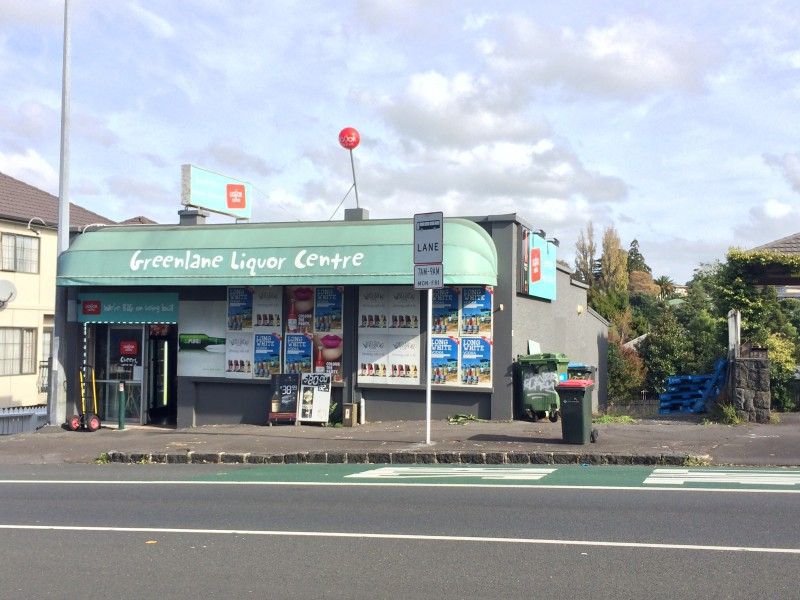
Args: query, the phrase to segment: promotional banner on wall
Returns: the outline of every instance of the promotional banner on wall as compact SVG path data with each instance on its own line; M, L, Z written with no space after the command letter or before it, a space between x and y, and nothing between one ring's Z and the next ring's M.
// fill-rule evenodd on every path
M433 302L432 313L433 319L432 330L434 334L454 335L458 335L459 311L459 288L446 287L439 289L433 289Z
M528 293L533 296L554 301L556 297L556 280L557 248L555 244L532 232L529 236L529 280Z
M294 333L296 334L286 334L285 339L285 355L284 360L286 373L307 373L312 371L312 365L313 339L310 334Z
M493 292L491 288L485 287L463 287L461 291L462 303L462 310L460 331L462 335L475 335L492 336L492 304Z
M275 333L271 334L255 334L254 339L254 378L261 379L269 379L273 374L277 374L281 372L281 362L282 342L280 334Z
M224 377L226 370L226 332L225 328L227 309L227 301L180 301L179 306L177 375L183 377Z
M252 331L253 327L253 288L243 287L227 287L227 299L228 303L227 314L227 331Z
M461 383L468 385L480 385L491 386L491 358L492 343L490 339L483 337L463 337L461 340Z
M314 372L323 371L332 375L333 381L342 382L341 365L344 342L342 325L343 321L343 288L335 286L320 286L315 288L313 333L315 353Z
M282 287L257 286L253 288L252 297L253 328L256 333L275 333L280 334L282 330L282 323L281 319L282 309Z
M378 383L399 385L419 383L420 364L419 293L411 287L385 286L362 286L359 291L359 317L358 360L359 364L358 383Z
M447 384L456 385L460 384L458 376L459 340L454 337L433 337L431 341L431 380L433 384Z
M226 338L226 369L225 376L230 378L249 379L253 377L252 371L253 349L253 334L246 332L228 332Z

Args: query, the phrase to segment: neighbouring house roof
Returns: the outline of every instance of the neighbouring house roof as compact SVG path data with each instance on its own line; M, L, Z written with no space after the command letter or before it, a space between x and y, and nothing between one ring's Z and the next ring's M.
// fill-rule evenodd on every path
M47 227L57 227L58 221L58 197L0 172L0 219L4 219L26 223L35 218L35 223L41 226L40 218ZM70 229L81 228L93 223L114 224L112 220L70 202Z
M796 233L756 247L750 251L775 251L787 253L793 253L800 254L800 233Z
M141 224L148 225L157 224L157 222L145 216L141 216L132 217L118 223L122 225L135 224Z

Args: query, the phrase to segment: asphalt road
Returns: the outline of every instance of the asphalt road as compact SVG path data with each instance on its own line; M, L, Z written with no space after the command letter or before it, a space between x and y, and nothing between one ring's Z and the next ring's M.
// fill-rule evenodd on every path
M265 469L231 466L188 466L176 468L126 465L0 468L0 598L228 598L235 597L276 598L798 598L797 570L800 565L800 504L797 493L520 487L385 487L293 484L261 485ZM318 476L308 484L332 482Z

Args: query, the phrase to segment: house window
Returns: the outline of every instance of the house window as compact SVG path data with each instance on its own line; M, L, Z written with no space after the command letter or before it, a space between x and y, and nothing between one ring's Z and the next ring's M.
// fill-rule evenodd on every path
M0 328L0 376L7 375L32 374L36 373L36 329Z
M52 352L52 339L53 333L52 329L44 329L42 333L42 340L40 358L41 362L47 361L51 358Z
M25 236L3 233L0 245L0 266L2 270L29 273L39 273L39 237Z

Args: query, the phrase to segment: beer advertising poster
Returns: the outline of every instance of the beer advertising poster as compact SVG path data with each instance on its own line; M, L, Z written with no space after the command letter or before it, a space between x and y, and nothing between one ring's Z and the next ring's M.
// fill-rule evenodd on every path
M386 289L385 297L387 301L386 308L387 312L386 319L389 332L401 335L411 333L417 333L419 329L420 297L419 292L410 287L393 286Z
M461 335L471 335L492 336L492 287L462 287L461 292L462 299L461 324L460 331Z
M244 287L227 287L228 308L227 319L227 331L251 331L253 327L253 293L252 288Z
M416 385L420 383L420 337L417 335L412 337L393 336L387 339L390 345L389 349L387 373L388 381L385 383L398 384L409 384Z
M491 355L492 343L488 338L480 337L465 337L461 339L461 383L465 385L491 386Z
M228 332L226 338L226 366L225 376L229 378L250 379L253 377L252 369L253 353L253 334L245 332Z
M226 339L225 322L227 306L226 301L181 301L179 305L177 375L183 377L224 377L226 369Z
M386 298L391 288L380 286L363 286L359 288L359 310L358 325L360 330L387 330L387 317L386 312L388 299Z
M330 374L306 373L301 375L300 392L300 401L298 406L297 419L302 422L313 422L328 423L330 411L331 379Z
M308 373L312 371L312 359L313 345L311 335L303 334L286 334L285 339L285 372L290 373Z
M431 342L431 371L430 375L432 384L459 384L458 371L458 359L459 339L452 337L432 337Z
M282 329L282 287L258 286L253 289L253 328L256 333L281 333Z
M445 288L433 290L433 300L432 315L433 319L432 328L433 335L458 335L459 296L459 292L458 288L446 287Z
M281 336L278 334L260 334L256 333L254 337L254 363L253 361L254 378L259 379L269 379L273 374L277 374L281 372Z
M358 344L358 360L359 364L358 383L393 383L389 379L390 370L389 363L389 355L392 348L390 335L377 333L373 334L360 333Z
M314 329L315 333L322 333L342 330L342 302L343 288L331 286L320 286L315 289L314 322Z

